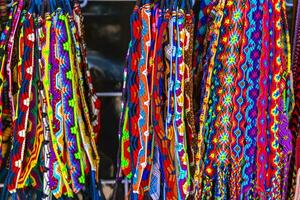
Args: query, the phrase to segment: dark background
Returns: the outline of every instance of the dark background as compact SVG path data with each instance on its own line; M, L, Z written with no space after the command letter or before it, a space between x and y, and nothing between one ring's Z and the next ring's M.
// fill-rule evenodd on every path
M130 38L130 16L134 6L134 1L126 1L120 2L112 1L108 2L100 1L97 2L89 1L87 5L83 10L86 36L86 40L88 48L88 59L95 89L97 93L106 92L121 92L123 79L123 66ZM121 97L100 97L102 103L101 120L101 126L102 126L98 145L101 158L100 167L100 175L102 179L114 179L115 177L117 160L118 144L118 137L117 133L119 124L119 117L121 101Z

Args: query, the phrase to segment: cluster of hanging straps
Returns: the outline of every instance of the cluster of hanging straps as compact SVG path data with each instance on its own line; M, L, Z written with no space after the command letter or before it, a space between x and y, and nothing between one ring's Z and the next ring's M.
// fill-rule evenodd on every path
M60 0L30 0L27 2L32 2L36 3L36 4L41 6L46 4L50 4L55 5L59 4L59 2L68 2L70 1ZM6 7L11 7L13 5L14 1L14 0L9 1L11 2L5 2L5 0L0 0L0 7L2 4L6 4ZM73 2L79 3L79 4L81 8L85 7L88 3L88 0L78 1L80 0L76 0Z
M185 10L189 12L192 8L194 4L195 0L156 0L160 2L160 8L164 10L173 10L180 9ZM139 7L144 5L147 4L151 3L151 0L136 0L136 5Z

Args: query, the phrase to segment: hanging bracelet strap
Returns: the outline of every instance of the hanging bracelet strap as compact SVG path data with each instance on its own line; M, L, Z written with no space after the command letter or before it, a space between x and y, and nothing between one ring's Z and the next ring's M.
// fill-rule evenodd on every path
M222 24L223 29L222 31L224 35L220 38L220 44L224 47L217 56L218 62L221 66L221 68L217 75L217 79L220 79L220 85L216 90L219 96L219 101L216 108L216 120L214 123L214 128L216 132L216 136L213 141L216 143L215 160L217 167L213 173L216 173L215 187L216 191L215 197L225 198L228 195L235 196L234 191L235 191L234 184L230 184L229 179L229 163L231 154L230 145L230 137L237 138L232 132L232 126L235 121L232 117L233 115L233 104L232 97L235 91L235 81L236 77L235 66L238 62L239 58L238 56L239 52L239 40L230 38L232 36L240 37L242 27L238 26L241 19L242 20L240 11L238 7L240 3L237 1L232 4L226 4L224 8L224 16ZM227 184L234 187L229 190L226 187ZM237 143L238 147L241 144ZM229 21L233 18L232 22ZM234 180L230 180L230 181L234 182Z
M57 25L60 31L60 35L59 48L61 57L60 58L62 62L60 62L62 81L62 98L63 108L65 127L66 138L68 142L67 148L68 152L69 160L70 164L69 165L73 191L77 193L82 190L84 186L85 180L83 165L82 160L80 156L81 152L81 147L79 143L80 139L78 126L77 115L75 107L75 101L76 92L74 80L72 77L74 76L74 58L73 53L71 50L71 40L70 29L67 16L63 15L60 15Z
M141 144L139 134L138 122L140 110L138 94L139 90L139 82L140 78L138 74L138 65L140 61L141 55L141 43L142 29L141 16L139 12L140 8L136 6L133 13L131 17L132 19L132 32L133 36L132 45L132 58L128 68L128 85L127 89L128 99L128 125L130 144L131 172L132 176L134 175L136 168L138 157L139 149Z
M194 97L195 104L194 108L197 113L195 117L199 120L201 110L200 109L201 104L202 106L203 100L203 96L205 91L205 87L206 81L204 74L206 70L203 65L207 54L208 44L209 40L207 40L207 36L210 31L213 28L209 26L211 21L210 13L213 7L218 1L201 1L199 7L199 11L195 26L195 39L193 47L193 67L194 91L195 99ZM196 122L196 128L199 133L199 126Z
M155 4L152 13L152 26L151 33L152 37L150 57L151 73L151 85L150 89L151 93L150 119L153 135L152 134L153 154L153 163L151 171L150 182L149 181L150 186L149 193L152 199L156 200L160 199L161 195L161 185L165 182L161 179L163 171L161 167L163 165L162 159L161 145L161 141L157 135L162 133L159 133L164 130L162 124L163 126L162 116L159 116L160 110L159 112L157 108L161 105L162 94L159 93L160 85L159 85L162 80L163 76L162 70L158 71L159 68L161 68L161 61L163 61L162 54L162 39L163 33L160 31L163 19L162 10L160 9L158 4Z
M292 109L293 110L295 102L294 101L294 96L291 73L291 52L290 39L288 29L288 25L286 11L286 5L284 1L280 1L281 13L281 40L281 48L282 70L280 88L281 92L281 98L279 103L279 107L278 111L280 112L279 117L279 144L281 144L281 159L282 167L281 171L282 181L281 187L282 199L289 197L288 192L290 183L289 178L290 178L291 162L292 155L293 149L293 136L289 127L289 122Z
M150 172L148 175L143 177L145 181L142 182L143 187L145 192L154 200L160 198L161 175L159 158L159 154L156 142L155 143L154 121L153 123L154 115L154 111L155 107L153 105L153 101L155 101L154 94L154 88L155 76L157 75L155 63L155 59L157 55L157 48L156 50L157 45L156 45L158 37L158 24L159 4L154 2L151 6L152 6L151 15L150 22L151 20L151 39L149 57L148 74L149 82L148 80L150 98L149 113L149 120L150 130L148 145L148 159L151 160L148 164L145 170L145 173Z
M246 92L246 96L245 100L246 102L245 113L243 113L245 117L245 132L243 133L245 138L245 142L244 147L242 144L244 157L246 161L242 169L242 175L244 179L241 184L242 193L243 197L246 196L250 196L251 198L255 198L256 194L254 182L256 176L257 164L254 162L257 150L256 151L257 137L257 122L258 112L257 108L259 93L259 80L260 72L259 70L261 49L262 43L261 37L257 37L257 34L261 35L262 29L262 23L261 25L262 17L262 10L261 12L262 2L250 1L248 4L246 1L246 10L247 20L244 34L245 34L246 47L242 47L242 51L243 51L245 55L242 59L241 67L245 74L245 79L246 87L241 90ZM240 123L243 123L243 118Z
M127 178L130 179L132 175L131 170L130 142L129 123L128 117L129 113L128 102L127 98L129 96L126 90L128 86L127 85L127 77L129 65L130 61L131 63L132 51L132 38L131 40L128 49L127 55L126 58L126 63L124 67L123 85L122 92L122 97L121 110L119 124L118 135L120 144L118 152L118 162L117 179L121 179L122 174L123 175Z
M225 49L224 59L222 59L222 66L224 70L220 74L224 73L223 83L225 83L222 93L224 107L219 110L221 112L226 112L223 123L227 124L223 127L227 130L222 136L221 141L224 144L222 148L229 149L228 159L232 160L230 175L229 173L225 175L225 183L228 182L230 189L230 197L234 199L241 197L241 189L240 187L242 179L242 164L244 144L244 135L245 131L241 124L245 124L245 115L244 110L241 110L243 105L245 105L245 95L246 91L244 90L245 82L243 71L246 68L241 69L241 65L244 61L245 57L238 56L242 53L242 51L248 40L243 41L244 35L244 29L246 22L245 15L245 6L246 2L243 0L233 1L233 4L226 4L224 9L229 13L224 19L226 28L226 36L223 40ZM219 170L228 170L229 163L224 163L224 168ZM229 118L229 122L225 122L227 115ZM228 141L228 137L233 139L229 140ZM239 71L235 69L239 67ZM239 80L240 84L236 84ZM235 100L239 98L239 101Z
M188 165L189 161L187 152L186 129L184 117L184 72L185 68L184 57L185 57L184 50L184 46L186 34L184 29L185 17L184 11L180 9L177 13L176 28L176 37L174 33L176 40L173 42L177 42L176 59L175 75L174 96L174 122L175 144L175 153L177 160L177 165L178 169L177 173L177 177L179 193L179 199L185 199L188 197L190 188L190 180L189 167Z
M34 64L34 49L35 41L34 26L34 22L31 14L28 13L24 22L23 29L24 27L24 51L22 69L22 81L21 88L19 93L18 100L19 104L17 114L17 118L15 122L14 133L14 137L13 148L11 152L10 170L7 178L8 186L8 190L13 193L16 193L17 186L18 182L22 169L22 163L24 158L24 154L26 138L26 133L28 126L28 120L30 103L32 83L33 73L35 65Z
M100 158L98 152L96 140L97 133L100 131L100 126L98 126L100 119L100 102L96 95L91 82L87 83L87 81L91 81L90 73L89 73L87 64L86 49L84 41L84 36L82 31L83 27L82 28L83 19L81 14L80 9L75 9L79 7L75 5L74 14L74 20L76 27L78 31L78 38L79 38L78 42L80 46L82 62L82 65L80 65L80 70L78 71L80 78L80 84L82 88L81 91L81 100L83 108L84 113L83 114L86 122L90 140L92 149L94 156L95 162L95 171L94 178L98 184L99 181L99 168ZM93 110L93 117L90 113L89 109ZM83 88L85 84L90 86L87 88ZM84 91L88 90L89 95L87 95ZM88 80L86 79L88 75ZM98 130L99 128L98 132L94 132Z
M18 3L16 12L13 17L13 20L11 29L11 33L8 41L7 48L7 58L6 70L8 82L8 92L9 102L11 109L11 113L13 119L15 116L15 112L13 100L12 91L12 85L11 68L12 56L15 39L15 35L20 18L22 9L24 4L23 0L20 0Z
M151 39L150 30L150 20L151 14L150 5L146 3L141 10L141 19L143 23L142 29L141 46L141 57L140 62L138 67L139 83L139 92L138 94L139 98L140 114L138 122L140 139L141 143L141 146L139 150L137 164L135 173L133 177L133 184L132 182L133 193L136 194L140 193L141 191L140 185L143 178L142 176L147 165L148 146L148 141L150 132L149 125L149 107L150 101L147 70L148 70L148 60L150 44Z
M221 38L225 32L221 30L221 25L224 15L223 11L225 2L221 0L218 5L210 12L210 16L211 24L208 25L209 29L207 31L206 37L209 42L207 46L203 67L203 83L202 87L205 87L203 95L203 102L200 106L199 129L197 140L197 147L194 179L195 183L195 197L198 198L205 196L212 199L213 182L212 178L214 173L216 173L216 165L213 164L216 158L216 152L215 131L212 127L216 118L216 112L215 114L216 105L219 100L219 95L216 91L220 81L217 77L221 66L216 58L223 49L222 43L219 43L219 38Z
M70 187L70 178L67 169L66 162L67 164L67 159L65 155L65 151L66 151L64 147L65 137L63 129L64 124L63 120L62 111L61 82L60 60L60 56L58 51L59 39L59 34L57 26L58 16L61 11L57 10L55 14L52 16L51 25L52 26L48 25L50 29L50 59L48 67L49 79L49 83L45 82L47 89L49 86L50 90L45 90L47 100L47 104L49 116L49 124L53 149L50 160L50 180L51 178L50 187L53 194L56 198L60 198L66 192L66 196L72 197L73 193Z
M186 127L188 155L189 155L190 171L191 183L190 196L193 196L195 191L194 183L195 165L195 157L197 149L196 150L197 142L197 135L195 123L194 106L193 99L194 101L193 88L193 75L192 58L193 54L194 34L194 15L191 9L190 13L186 13L185 18L186 19L185 23L185 27L186 37L184 45L184 55L185 53L184 60L185 65L184 78L184 105L185 111L184 109Z
M133 148L131 148L131 142L134 134L130 129L136 125L130 123L132 116L133 112L138 112L133 110L131 106L136 105L134 102L136 96L133 95L137 93L138 88L136 85L137 79L133 77L137 74L132 70L135 70L138 62L139 56L134 56L139 54L138 49L138 44L140 37L139 17L138 15L139 7L135 6L132 13L130 17L131 33L131 39L128 50L126 59L126 63L124 67L123 97L122 107L122 111L120 119L120 130L119 130L121 142L121 163L122 174L129 179L133 178L132 177L132 172L134 163L134 159L132 156L133 152L135 152ZM134 91L132 90L136 90L136 93Z
M270 99L270 104L269 108L270 118L270 161L269 159L270 166L268 171L268 175L267 183L270 188L270 196L275 199L281 198L280 187L281 189L281 176L280 171L281 169L279 161L280 161L280 149L278 144L279 140L279 114L278 109L281 96L280 91L280 85L282 69L282 62L284 62L281 57L282 53L281 42L281 32L282 28L280 24L280 19L281 17L280 10L278 10L278 6L280 6L280 1L276 1L272 3L272 19L271 29L274 33L271 38L271 52L273 56L271 58L272 62L271 67L271 74Z
M131 36L126 56L125 63L123 67L123 81L122 88L121 109L119 121L119 124L117 132L119 144L118 148L117 157L117 163L116 180L117 184L115 186L113 197L115 198L116 193L118 185L118 183L122 181L123 175L127 178L131 179L132 173L131 175L130 158L130 144L128 116L128 94L126 90L127 86L128 78L127 80L128 74L128 69L131 57L132 37L133 37L132 32L132 14L130 17L130 28L131 33L130 36Z
M85 34L84 36L83 17L80 8L78 4L76 4L74 10L74 16L76 27L77 27L80 40L79 41L82 57L82 73L84 76L84 82L88 87L84 89L86 90L88 95L82 96L82 101L84 105L87 105L84 109L85 120L87 121L88 129L89 130L91 143L95 157L97 162L96 167L95 177L97 184L99 181L99 168L100 158L98 154L97 144L96 140L97 136L100 131L100 115L101 103L97 96L93 87L91 76L88 67L86 45L84 38ZM86 108L88 108L89 112L85 112L88 110Z
M6 25L1 33L0 42L0 69L0 119L0 167L2 166L3 160L6 154L7 150L7 148L3 148L3 144L1 144L5 142L3 140L5 135L4 135L3 131L4 127L3 120L3 105L4 87L5 75L5 71L7 56L6 50L7 48L7 43L10 35L11 27L13 21L13 17L15 13L17 10L17 5L19 4L14 3L10 11L10 13ZM5 147L8 145L4 145Z
M98 138L98 135L100 131L100 115L101 103L98 97L97 96L92 83L92 80L90 72L88 68L87 55L86 45L85 41L85 37L83 21L84 21L79 4L76 4L74 10L75 19L77 26L80 38L80 42L81 50L83 61L83 73L85 77L85 84L89 87L85 88L88 93L87 97L86 95L86 100L88 103L90 114L90 120L92 124L93 128L93 133L92 131L91 135L93 139L93 143L92 144L95 152L97 150L96 145L96 138ZM97 161L100 162L100 160Z
M95 172L97 171L96 166L97 168L97 160L95 152L93 150L88 132L88 126L92 127L88 123L84 121L84 115L82 112L82 110L85 114L88 110L86 102L84 100L84 76L82 73L82 64L81 51L79 42L79 38L78 31L73 20L73 18L71 18L71 22L70 26L73 34L72 35L73 43L75 47L75 49L76 59L74 72L76 72L76 80L75 80L77 91L78 100L79 101L75 102L78 118L77 116L80 132L81 138L85 152L88 158L89 162L91 166L91 170Z
M0 155L1 153L0 165L2 165L2 161L11 159L8 157L10 156L7 143L2 146L2 140L6 141L10 139L12 134L12 130L7 125L12 122L11 114L9 114L11 110L7 104L7 97L8 93L7 89L7 85L8 78L7 74L6 69L8 62L12 58L11 51L13 50L11 40L14 42L16 27L16 23L18 25L21 12L22 3L14 3L10 11L9 19L2 33L1 42L1 47L3 50L1 58L0 91L1 95L0 102L1 107L0 112ZM4 163L7 164L9 163Z
M268 91L269 95L268 100L268 112L267 117L269 118L268 123L268 127L267 131L268 129L271 135L272 133L272 138L269 137L268 144L268 148L272 148L272 152L270 151L269 150L267 162L269 162L268 166L269 164L274 169L273 159L274 153L272 145L273 144L274 126L270 123L273 123L274 119L274 113L270 107L274 107L273 103L274 99L273 94L274 90L272 86L273 86L274 82L273 79L275 78L274 69L274 58L275 50L274 52L275 46L274 48L275 43L275 39L274 38L275 34L270 34L269 43L270 54L269 59L269 64L270 68L269 70L268 87ZM270 13L269 18L269 31L275 32L274 31L274 26L275 28L274 19L274 9L273 4L270 3L268 6L269 12ZM268 196L271 195L269 191L270 191L271 185L271 180L273 175L271 172L271 167L269 167L267 173L268 175L266 181L265 179L267 189L269 190L268 192Z
M29 91L31 94L31 99L29 107L28 123L28 127L26 131L26 139L24 155L25 158L22 163L22 170L18 182L18 188L22 189L26 187L31 186L37 191L42 184L39 179L39 170L37 170L38 161L43 140L43 128L42 128L40 107L38 104L38 97L39 65L39 56L40 58L39 49L39 43L38 28L37 30L38 24L38 18L35 18L34 21L35 38L34 53L34 69L33 73L31 91Z
M294 167L292 180L293 180L291 184L292 186L290 193L291 197L295 192L295 200L298 196L299 199L300 191L300 172L299 174L300 170L299 171L300 165L300 136L299 132L300 128L300 4L298 3L296 10L294 35L292 52L293 53L292 58L292 70L293 82L293 86L295 97L295 106L292 113L290 122L290 126L289 126L295 139L294 160L293 158L294 163Z
M267 132L268 124L267 117L268 103L267 105L269 95L268 90L268 82L270 71L269 54L261 53L260 58L261 62L260 63L260 70L259 85L260 91L257 103L258 103L257 130L258 130L257 135L257 154L256 158L257 168L256 176L257 192L257 196L262 199L265 199L267 194L267 188L265 184L265 178L263 178L267 176L267 167L266 169L268 158L268 154L267 150L268 142L267 138L268 138ZM264 12L262 20L262 52L263 52L269 49L270 34L268 25L270 20L270 16L269 12ZM268 10L268 1L263 4L263 11Z
M169 167L170 173L170 180L166 180L165 186L166 198L171 199L177 199L178 195L178 189L176 169L175 154L173 150L175 147L175 140L173 124L174 104L174 85L175 73L174 75L175 65L176 44L174 41L174 29L176 29L176 15L171 11L167 10L165 16L166 23L168 23L166 28L168 37L164 49L165 59L164 61L166 66L165 73L165 78L164 82L166 94L166 108L165 106L166 113L166 117L164 127L165 137L168 141L169 149L166 153L169 155L170 161L170 169ZM169 185L173 182L173 186Z
M147 165L142 176L144 177L141 183L141 187L143 188L143 192L148 195L148 193L150 197L154 192L156 197L160 191L159 189L160 183L159 184L160 179L158 177L160 176L160 172L157 168L158 158L154 158L154 149L155 143L154 145L153 126L153 122L151 119L151 114L153 109L152 105L153 97L153 86L154 82L153 78L154 60L157 52L156 51L155 44L157 40L157 33L156 22L159 6L157 3L151 3L150 6L151 10L150 21L150 25L149 29L151 38L150 41L149 53L147 70L148 78L149 100L149 134L147 148ZM156 182L154 187L152 184L152 181ZM155 152L155 157L157 154ZM154 169L154 165L156 166Z
M50 163L51 152L53 148L51 150L51 144L50 139L51 141L49 122L49 117L47 107L47 102L49 101L46 96L46 91L49 91L50 87L49 86L49 79L48 70L50 54L50 35L51 17L49 13L46 13L45 21L41 28L39 28L39 34L41 49L41 58L39 71L41 84L39 92L39 99L42 105L42 115L44 140L43 147L43 156L42 154L44 164L43 167L43 200L49 199L51 194L50 187L50 169L49 171Z
M167 84L165 81L166 76L169 65L167 65L166 65L165 61L169 64L169 60L165 60L166 58L164 56L165 50L164 48L169 44L168 37L169 33L167 28L169 23L170 18L170 14L168 11L164 11L160 10L158 26L158 31L157 50L157 54L155 58L155 66L157 67L157 71L154 72L155 78L153 98L154 97L153 105L154 109L153 120L155 123L153 124L154 132L154 136L158 144L161 161L160 163L163 173L164 193L163 195L168 199L173 199L177 197L176 171L173 158L172 151L171 140L167 136L167 132L165 132L165 101L166 103L168 89L166 88Z
M134 41L134 36L133 32L134 30L133 26L134 22L137 18L137 11L139 7L135 6L132 13L130 17L130 35L131 37L126 56L126 61L124 65L123 72L122 96L121 109L118 131L119 145L117 161L117 168L116 181L121 181L123 176L126 178L131 179L132 175L132 169L131 164L132 164L130 144L129 119L129 105L130 100L129 98L130 94L127 90L130 86L129 78L128 74L131 63L133 59L134 44L137 44Z
M91 171L91 183L90 188L92 188L92 193L93 191L92 197L94 200L101 199L101 195L99 194L98 187L96 182L97 164L97 151L95 154L91 144L91 140L88 136L86 128L86 124L83 119L81 102L82 98L80 98L80 92L82 95L84 91L83 82L83 77L81 72L82 62L81 54L80 50L78 30L77 31L72 15L69 19L69 25L71 32L70 31L71 43L72 43L74 56L72 56L70 62L74 61L71 66L71 68L74 74L73 87L74 101L76 114L75 117L75 123L78 122L79 131L77 135L77 142L78 146L83 146L84 150L80 150L83 164L86 171ZM84 104L86 110L88 105ZM88 165L88 158L90 165ZM91 167L91 170L89 168L87 167Z

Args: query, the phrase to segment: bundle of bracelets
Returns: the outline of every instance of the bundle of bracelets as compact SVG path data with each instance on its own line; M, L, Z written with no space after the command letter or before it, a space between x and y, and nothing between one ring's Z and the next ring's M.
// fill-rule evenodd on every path
M10 10L8 19L2 32L0 46L1 50L0 97L0 182L5 184L1 194L1 199L7 199L10 195L13 200L18 199L53 199L75 198L79 195L94 200L102 199L99 189L99 156L97 150L96 141L100 128L100 102L94 91L86 57L86 46L84 41L83 20L78 2L62 1L20 1L14 1ZM7 5L0 1L1 20L5 13L2 7Z

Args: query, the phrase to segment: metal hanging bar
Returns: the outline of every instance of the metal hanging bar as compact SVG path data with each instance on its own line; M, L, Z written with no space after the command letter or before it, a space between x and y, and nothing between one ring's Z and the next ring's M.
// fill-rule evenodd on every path
M83 7L87 6L88 2L88 0L84 0L80 5L81 8L85 8Z
M293 7L293 3L290 3L286 1L286 6L289 7Z
M95 94L99 97L121 97L122 96L122 92L99 92L101 93L97 93Z

